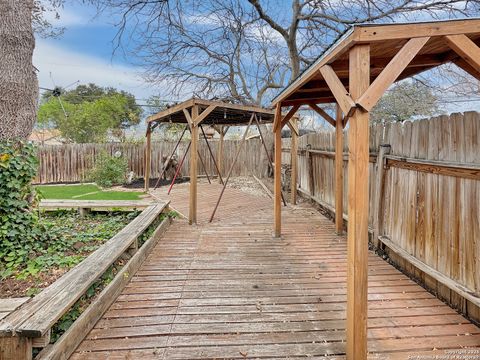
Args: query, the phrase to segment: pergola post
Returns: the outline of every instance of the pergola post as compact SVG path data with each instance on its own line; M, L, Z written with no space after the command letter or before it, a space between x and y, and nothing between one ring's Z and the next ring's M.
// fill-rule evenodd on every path
M193 105L192 110L191 117L192 121L190 125L191 127L191 140L190 163L190 190L189 213L189 224L195 224L197 221L197 175L198 143L198 139L199 135L198 128L198 124L195 122L199 115L199 110L197 105Z
M335 122L336 130L335 153L335 221L336 233L340 236L343 232L343 125L342 112L340 107L337 103L336 108L336 124Z
M291 129L291 204L296 205L297 195L297 183L298 163L298 159L297 155L298 149L298 136L296 131L293 130L298 129L297 124L297 118L292 118L291 121L292 128Z
M282 129L281 122L281 105L277 104L276 108L274 124L274 237L281 237L281 133Z
M224 130L224 126L223 125L219 127L220 132L219 130L220 137L218 145L218 153L217 157L218 161L218 180L220 184L222 184L222 180L223 162L223 156L224 138L225 134Z
M147 127L146 137L145 156L145 173L144 177L145 181L144 186L144 191L147 192L149 191L150 174L151 168L151 135L152 131L151 129L150 122Z
M369 190L368 186L369 178L369 113L361 108L356 108L350 120L350 126L348 139L349 147L348 178L348 212L349 218L347 248L347 360L367 360L367 343L368 269L368 202ZM349 57L350 76L349 81L349 90L354 102L368 89L370 78L370 45L356 45L350 50Z

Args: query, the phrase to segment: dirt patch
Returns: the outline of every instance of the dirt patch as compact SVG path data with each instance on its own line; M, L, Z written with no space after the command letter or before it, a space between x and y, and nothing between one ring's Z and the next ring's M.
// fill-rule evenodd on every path
M3 298L19 297L32 296L41 291L41 289L45 288L54 282L64 274L68 269L56 268L58 269L51 269L47 272L41 273L34 278L30 277L22 280L13 278L9 278L5 279L0 282L0 297Z

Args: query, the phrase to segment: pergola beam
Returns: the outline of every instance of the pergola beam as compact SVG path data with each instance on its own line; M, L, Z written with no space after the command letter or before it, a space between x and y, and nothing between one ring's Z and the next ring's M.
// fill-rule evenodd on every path
M322 103L335 103L336 99L334 97L330 95L331 96L318 98L314 99L304 99L288 100L282 101L282 106L289 106L300 105L298 106L308 105L313 102L317 104Z
M356 107L356 105L349 93L333 69L330 65L324 65L319 70L323 77L325 81L328 85L332 93L343 112L345 114L349 117Z
M403 39L407 37L417 37L440 36L462 34L479 33L479 23L478 19L459 19L460 20L435 21L422 23L404 24L381 24L374 26L360 26L361 30L356 37L356 42L375 42L387 40Z
M431 37L423 37L421 38L416 38L410 39L394 57L358 100L357 104L361 106L364 110L369 111L373 108L384 93L395 81L406 68L411 61L418 53L428 41Z
M445 37L450 47L476 71L480 73L480 48L470 39L464 34L458 35L450 35Z

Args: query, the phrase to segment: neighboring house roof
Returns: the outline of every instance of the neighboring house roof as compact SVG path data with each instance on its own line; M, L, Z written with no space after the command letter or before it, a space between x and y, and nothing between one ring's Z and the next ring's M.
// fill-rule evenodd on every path
M32 142L37 144L48 145L61 145L65 143L64 139L62 138L59 130L55 129L34 129L28 140Z

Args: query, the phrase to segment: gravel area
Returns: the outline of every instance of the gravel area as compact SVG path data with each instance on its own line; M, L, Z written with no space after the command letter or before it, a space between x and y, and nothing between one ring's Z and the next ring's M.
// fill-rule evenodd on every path
M258 196L265 197L269 197L265 191L257 181L251 176L245 176L243 177L238 177L230 178L227 187L235 188L253 195ZM261 179L266 185L269 189L268 183L269 179Z

